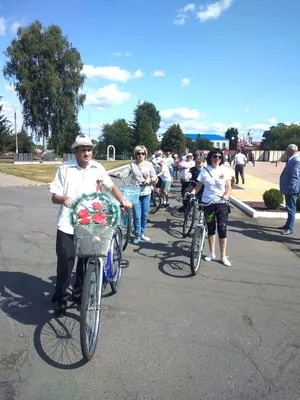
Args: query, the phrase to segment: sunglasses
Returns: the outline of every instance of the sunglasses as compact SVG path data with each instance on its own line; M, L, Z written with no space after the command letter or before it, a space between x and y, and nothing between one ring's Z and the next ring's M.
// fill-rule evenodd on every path
M145 155L145 152L137 152L137 155Z
M211 156L215 159L222 159L222 156L220 155L213 154L215 155Z

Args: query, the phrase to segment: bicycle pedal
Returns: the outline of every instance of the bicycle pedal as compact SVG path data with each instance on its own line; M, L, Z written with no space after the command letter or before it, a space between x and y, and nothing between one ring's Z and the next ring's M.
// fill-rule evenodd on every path
M129 267L129 260L123 260L125 259L121 260L120 266L121 268L125 268Z

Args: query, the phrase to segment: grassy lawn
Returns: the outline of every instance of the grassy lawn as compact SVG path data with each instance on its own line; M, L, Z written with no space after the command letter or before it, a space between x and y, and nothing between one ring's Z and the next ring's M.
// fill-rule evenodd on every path
M53 181L56 172L60 164L25 164L24 165L20 164L15 165L15 164L8 163L6 164L0 164L0 172L13 175L20 177L26 178L32 180L47 183ZM131 161L127 160L108 161L100 160L101 164L108 170L122 166L127 164Z

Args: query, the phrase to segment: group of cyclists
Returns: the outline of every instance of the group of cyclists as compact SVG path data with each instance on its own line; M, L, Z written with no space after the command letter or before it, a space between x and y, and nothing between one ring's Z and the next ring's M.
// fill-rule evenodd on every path
M169 204L168 194L179 173L182 189L183 206L178 210L183 212L187 201L187 193L194 195L202 195L202 201L210 204L205 210L210 252L205 258L206 262L216 258L215 245L215 237L216 227L218 232L221 256L220 260L226 267L231 265L226 253L227 235L228 204L231 188L231 175L229 170L223 166L224 160L223 152L217 148L209 151L206 162L203 155L195 158L186 147L183 155L179 156L170 152L164 153L160 150L148 157L147 147L140 145L135 147L132 162L118 175L124 179L130 176L130 185L140 186L139 199L133 206L124 197L102 165L93 160L93 145L89 137L78 135L72 146L75 158L62 164L58 169L54 180L49 187L52 195L52 202L61 206L58 214L56 247L57 261L57 273L56 288L52 300L56 305L56 316L63 315L66 311L69 286L75 258L74 241L74 230L70 222L71 208L78 196L101 190L102 184L124 208L133 208L134 237L133 244L137 245L142 241L151 242L150 238L146 235L147 221L150 206L151 190L157 190L161 192L163 199L163 207L168 208ZM83 273L84 259L77 262L76 280L73 290L73 300L79 299L83 281Z

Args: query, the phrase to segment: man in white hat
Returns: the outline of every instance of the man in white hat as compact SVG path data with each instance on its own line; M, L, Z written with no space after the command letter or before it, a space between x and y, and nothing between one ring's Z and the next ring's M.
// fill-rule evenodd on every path
M65 162L59 167L54 180L50 185L50 193L52 193L52 203L60 205L58 216L57 227L56 249L57 257L57 276L55 292L52 301L57 304L56 315L60 316L64 314L67 304L67 289L70 285L71 277L75 259L74 236L74 229L70 221L71 206L77 197L83 194L90 194L99 190L101 185L105 185L111 193L121 204L125 208L131 208L131 203L125 200L122 194L111 179L103 166L99 163L92 160L93 144L90 138L83 135L78 135L72 147L76 159ZM79 259L77 264L76 281L73 290L73 298L80 294L83 278L83 259Z

